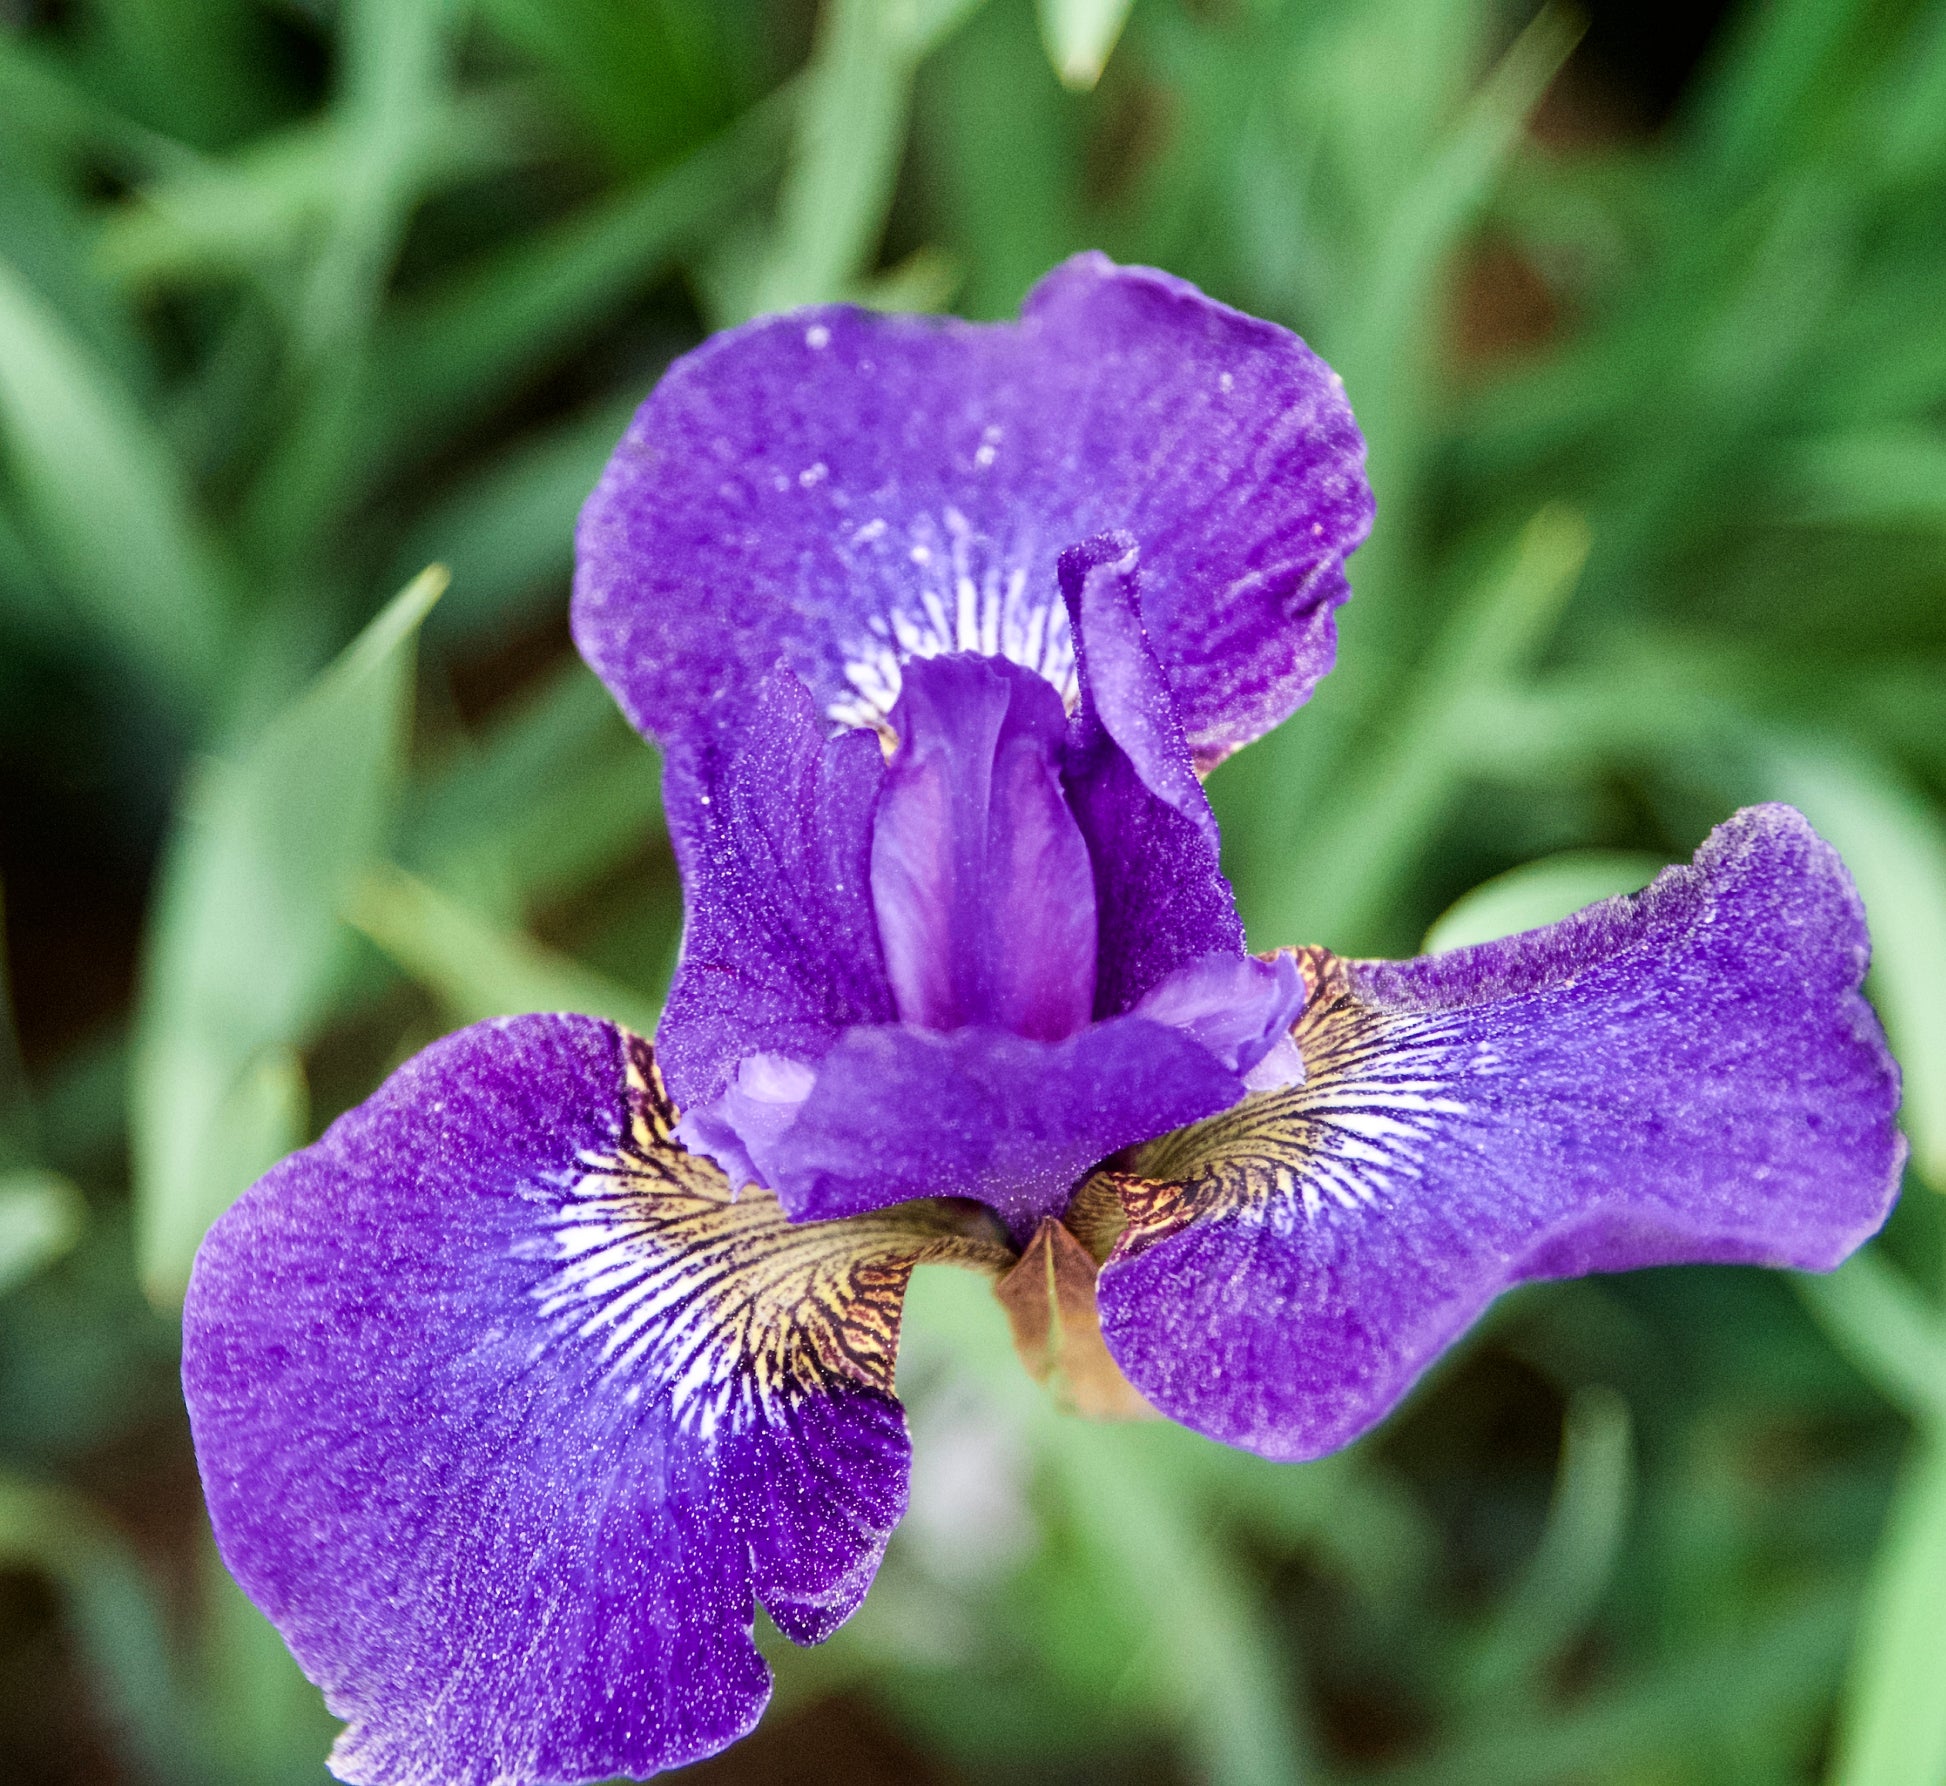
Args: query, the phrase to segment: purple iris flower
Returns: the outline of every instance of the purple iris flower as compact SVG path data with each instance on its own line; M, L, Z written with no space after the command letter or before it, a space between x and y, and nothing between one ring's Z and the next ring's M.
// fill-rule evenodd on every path
M1198 772L1286 717L1331 664L1344 561L1370 525L1362 446L1337 379L1300 341L1161 274L1082 256L1039 285L1017 324L984 327L826 308L750 323L678 362L643 406L582 516L577 641L637 727L659 740L688 913L682 960L655 1044L574 1015L487 1022L438 1042L245 1195L205 1240L186 1305L184 1378L213 1524L226 1561L348 1724L332 1763L347 1781L471 1785L644 1775L714 1752L753 1726L769 1688L751 1633L757 1604L796 1642L822 1640L856 1608L905 1505L909 1448L892 1381L902 1297L915 1264L945 1260L994 1274L1030 1365L1059 1363L1085 1409L1149 1408L1274 1460L1316 1457L1372 1426L1501 1289L1524 1280L1694 1259L1831 1268L1884 1220L1901 1164L1896 1072L1859 988L1868 953L1860 905L1839 860L1788 807L1744 810L1648 889L1515 939L1401 964L1246 951Z

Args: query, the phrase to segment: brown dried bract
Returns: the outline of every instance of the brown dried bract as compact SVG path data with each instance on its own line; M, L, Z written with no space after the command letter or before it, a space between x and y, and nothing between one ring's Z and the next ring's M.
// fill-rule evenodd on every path
M1155 1418L1155 1411L1122 1374L1109 1353L1101 1335L1095 1289L1098 1266L1087 1248L1059 1220L1045 1219L1017 1263L996 1285L996 1292L1009 1318L1017 1350L1030 1374L1047 1385L1076 1412L1088 1418L1111 1420Z

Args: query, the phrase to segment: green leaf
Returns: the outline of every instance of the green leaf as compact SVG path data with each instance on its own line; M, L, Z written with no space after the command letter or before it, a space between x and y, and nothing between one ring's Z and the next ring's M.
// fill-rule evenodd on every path
M167 446L124 391L5 262L0 262L0 440L44 553L91 624L114 644L130 669L156 682L186 716L200 718L216 693L226 642L227 583Z
M1946 1428L1946 1322L1920 1297L1903 1275L1887 1264L1875 1248L1859 1252L1833 1273L1797 1275L1792 1281L1832 1342L1908 1419Z
M621 719L612 698L580 661L572 659L542 691L505 711L477 746L459 755L417 796L402 834L402 866L460 895L486 915L502 914L494 889L512 894L510 911L565 895L619 863L662 831L656 755Z
M1454 903L1426 933L1423 951L1432 954L1495 940L1549 925L1596 901L1643 888L1664 865L1659 858L1638 852L1568 851L1510 870L1478 886Z
M428 639L439 641L488 635L517 618L538 592L558 600L572 571L574 521L633 413L641 393L632 391L490 460L421 514L395 561L402 567L438 561L450 567L453 586L429 624Z
M1778 797L1798 806L1844 859L1864 900L1873 940L1872 994L1904 1073L1902 1121L1912 1144L1914 1165L1934 1187L1946 1192L1946 828L1928 802L1888 768L1859 752L1794 750L1778 755L1771 779Z
M1946 1624L1940 1610L1946 1603L1946 1420L1932 1422L1915 1437L1874 1563L1840 1715L1830 1786L1938 1786L1946 1777Z
M434 566L405 589L315 683L237 755L205 765L187 794L167 855L143 981L131 1091L131 1126L143 1278L158 1302L178 1298L204 1229L267 1163L290 1145L301 1101L294 1057L326 1012L347 940L339 913L354 884L384 843L407 735L416 631L445 583L445 572Z
M85 1205L77 1188L58 1174L30 1168L0 1173L0 1295L4 1293L68 1251L78 1239L85 1221Z
M1146 1684L1178 1717L1198 1774L1219 1786L1294 1786L1308 1775L1302 1737L1293 1720L1294 1696L1279 1667L1283 1647L1252 1585L1191 1503L1175 1488L1160 1452L1168 1445L1197 1442L1159 1425L1106 1425L1050 1414L1043 1420L1042 1446L1083 1536L1134 1603L1135 1619L1151 1633L1142 1655Z
M413 978L437 996L455 1021L465 1023L492 1017L537 1012L578 1012L608 1019L645 1036L653 1034L660 1012L640 994L516 932L509 932L420 880L387 866L367 874L346 905L349 919Z
M1086 91L1096 85L1132 8L1133 0L1038 0L1041 29L1050 60L1063 83L1071 89Z
M497 254L465 266L387 316L374 343L368 412L360 418L366 459L386 461L489 403L539 371L667 270L677 252L749 205L757 187L782 158L795 87L759 105L677 165L613 191L559 222L528 233Z
M1329 821L1304 838L1294 857L1280 858L1277 884L1271 888L1269 864L1254 866L1245 886L1258 895L1245 917L1252 930L1284 942L1296 937L1317 938L1337 948L1357 947L1463 777L1480 703L1519 680L1551 631L1585 564L1591 539L1585 516L1558 504L1536 513L1454 613L1428 655L1415 685L1404 690L1388 717L1384 740L1341 789Z
M1612 1391L1592 1385L1575 1392L1564 1421L1561 1458L1547 1524L1533 1558L1496 1615L1467 1672L1467 1689L1476 1701L1531 1688L1541 1667L1563 1652L1583 1627L1613 1576L1626 1533L1633 1488L1631 1425L1627 1404Z
M718 321L727 322L764 312L850 297L876 255L896 184L909 119L913 79L921 59L960 22L979 0L824 0L816 46L798 92L797 131L773 229L753 261L719 279Z
M184 1712L184 1696L173 1664L154 1588L124 1538L86 1501L69 1490L0 1475L0 1568L33 1570L55 1585L88 1682L104 1697L107 1722L134 1775L174 1786L208 1781L207 1771L198 1764L199 1742Z

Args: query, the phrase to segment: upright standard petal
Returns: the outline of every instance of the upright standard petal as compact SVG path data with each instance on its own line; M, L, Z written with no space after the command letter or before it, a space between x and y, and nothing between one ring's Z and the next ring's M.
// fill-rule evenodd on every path
M675 1099L687 1112L723 1095L742 1058L760 1052L813 1063L848 1025L891 1021L896 1014L872 907L872 827L885 767L875 736L853 735L827 741L808 692L797 678L779 670L760 683L740 709L741 727L667 769L665 801L684 879L686 916L681 955L657 1037L658 1058Z
M1082 1027L1094 1013L1097 936L1095 882L1086 845L1064 798L1058 770L1068 722L1059 698L1040 677L1003 660L957 654L910 665L891 723L898 740L878 806L872 845L872 900L900 1019L937 1031L985 1024L1043 1041L1058 1041Z
M1188 963L1219 954L1245 959L1245 938L1230 885L1221 871L1217 823L1196 774L1172 694L1143 627L1137 548L1128 534L1112 534L1072 548L1060 558L1060 582L1077 650L1079 696L1064 773L1068 797L1093 862L1099 928L1096 1015L1119 1016Z
M1690 867L1668 870L1648 889L1519 938L1396 965L1301 954L1311 993L1296 1032L1306 1078L1148 1148L1118 1185L1129 1220L1099 1279L1104 1338L1123 1372L1158 1409L1208 1435L1286 1460L1336 1449L1376 1422L1501 1289L1523 1280L1693 1260L1830 1269L1879 1227L1895 1195L1904 1145L1895 1127L1898 1075L1860 986L1869 954L1862 910L1840 860L1789 807L1748 808L1711 835Z
M375 1786L516 1786L646 1775L716 1751L754 1724L770 1685L751 1636L755 1600L798 1642L823 1638L857 1605L904 1505L909 1447L891 1383L900 1304L912 1264L926 1257L1001 1262L939 1205L828 1227L795 1227L758 1191L733 1202L721 1174L677 1149L646 1043L590 1018L531 1017L484 1024L435 1044L310 1147L274 1168L214 1227L199 1256L185 1312L184 1385L211 1514L223 1558L348 1724L332 1759L342 1778Z
M1266 731L1300 703L1333 660L1333 611L1347 593L1342 564L1371 524L1362 443L1337 378L1295 335L1212 302L1180 279L1088 254L1059 266L1029 296L1018 324L979 325L827 307L763 319L717 337L672 367L637 415L580 519L574 622L578 644L638 727L679 748L782 658L811 685L822 713L847 724L876 724L898 699L902 658L972 651L1020 662L1071 693L1074 658L1055 571L1061 550L1110 529L1125 529L1142 547L1150 633L1194 750L1205 764Z

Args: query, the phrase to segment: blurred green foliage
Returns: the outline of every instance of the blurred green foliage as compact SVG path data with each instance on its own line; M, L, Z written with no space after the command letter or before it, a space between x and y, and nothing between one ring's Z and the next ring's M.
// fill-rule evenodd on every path
M650 1021L681 921L651 760L565 646L572 517L635 400L701 333L770 306L837 297L1003 316L1052 261L1083 246L1162 265L1301 331L1340 368L1370 439L1380 524L1356 564L1339 668L1307 710L1212 781L1252 934L1376 952L1480 936L1542 922L1682 855L1736 803L1791 798L1844 850L1872 911L1875 993L1905 1067L1915 1180L1886 1238L1828 1281L1697 1270L1534 1288L1510 1299L1382 1432L1335 1460L1279 1469L1160 1427L1092 1428L1058 1415L1017 1369L980 1284L922 1272L902 1367L919 1447L913 1512L863 1613L822 1651L781 1653L770 1727L705 1777L1128 1780L1451 1786L1940 1786L1946 1779L1946 1210L1946 1014L1946 6L1928 0L1769 0L1732 13L1670 118L1652 130L1601 82L1568 14L1462 0L83 0L0 16L0 834L17 998L0 1002L0 1776L24 1782L317 1781L331 1721L209 1550L174 1385L174 1299L200 1229L243 1182L442 1028L496 1011L568 1006Z

